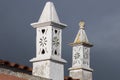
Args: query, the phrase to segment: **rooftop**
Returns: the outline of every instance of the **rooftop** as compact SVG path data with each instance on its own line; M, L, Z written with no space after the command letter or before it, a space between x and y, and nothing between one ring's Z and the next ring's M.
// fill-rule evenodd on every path
M0 74L0 80L28 80L26 79L20 78L15 76L4 74Z
M33 76L30 74L25 72L29 72L32 73L32 68L31 68L27 66L22 65L15 63L0 59L0 68L2 67L3 68L11 67L7 69L11 69L14 70L12 69L13 67L15 72L12 72L11 74L11 70L6 70L6 72L4 72L4 71L0 69L0 76L0 80L28 80L28 77L33 79L30 80L34 79L32 80L36 79L34 80L50 80L48 79L41 78L34 76ZM70 77L65 77L64 80L80 80L78 79L73 79ZM20 74L18 74L18 73L20 70ZM22 74L21 72L22 70L23 72ZM16 72L17 71L17 74Z

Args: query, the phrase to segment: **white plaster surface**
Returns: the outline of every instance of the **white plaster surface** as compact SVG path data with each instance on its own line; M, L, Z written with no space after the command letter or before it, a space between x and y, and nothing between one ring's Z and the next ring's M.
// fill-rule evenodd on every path
M62 30L58 28L54 27L52 29L52 54L54 57L61 58L61 51L62 43L61 45L62 40L62 36L61 38L62 34ZM57 33L55 33L55 30L57 30ZM55 53L55 49L57 53L56 55ZM55 40L55 38L56 38L56 39Z
M57 63L53 61L47 60L46 61L34 62L33 65L34 65L33 68L33 75L42 77L54 80L64 80L64 65L62 64Z
M72 67L79 67L90 68L90 48L88 47L86 47L82 45L75 45L77 46L73 46L73 50L72 61ZM84 55L86 55L85 52L86 54L85 49L89 50L87 52L87 57L89 58L84 58Z
M90 71L88 71L80 69L78 70L71 70L70 72L70 76L74 78L74 79L87 80L92 80L92 72Z
M64 66L63 64L67 62L63 59L61 57L62 54L61 54L62 32L61 27L65 26L62 24L64 23L60 23L58 16L53 3L51 2L47 2L44 8L40 18L38 22L30 24L34 27L32 28L36 28L36 57L30 60L32 63L33 61L33 75L42 77L47 78L54 80L64 80ZM53 40L55 40L54 37L55 37L60 40L58 40L59 45L57 46L55 46L56 44L57 43L53 44ZM56 26L51 26L51 24L48 24L46 23L51 21L52 22L56 22L54 23L59 25ZM54 53L55 49L57 52L57 54ZM57 30L57 32L56 34L54 30ZM45 26L43 26L43 23L44 23ZM42 26L40 26L41 24ZM58 33L59 31L59 35ZM43 50L44 48L44 52Z
M79 29L79 30L76 37L74 41L74 43L78 43L79 40L79 44L81 42L89 43L87 36L84 29Z
M36 50L37 48L36 52L37 56L35 56L41 59L48 58L52 57L51 56L52 51L51 53L52 48L51 50L52 42L52 33L51 35L52 31L52 26L45 26L47 27L43 27L37 28L36 42ZM45 29L45 31L43 35L41 31L42 31L42 29ZM43 46L44 45L39 45L41 44L40 41L43 43L47 44ZM44 38L42 37L46 38L46 42L43 40L39 40L42 39ZM45 52L43 55L42 52L43 48L45 51Z
M56 10L54 4L51 2L47 2L44 8L42 13L38 22L42 23L45 22L54 21L52 22L60 23Z
M73 50L72 61L72 67L68 69L71 71L69 73L72 78L83 80L92 80L92 71L93 71L90 67L90 47L85 46L85 45L79 43L89 43L87 36L84 29L82 28L80 28L76 37L74 41L75 44L77 44L73 46Z

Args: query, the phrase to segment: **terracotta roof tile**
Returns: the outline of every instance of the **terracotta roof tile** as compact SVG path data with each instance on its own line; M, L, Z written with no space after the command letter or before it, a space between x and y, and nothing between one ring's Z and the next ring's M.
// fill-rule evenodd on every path
M0 74L0 80L26 80L28 79L19 78L15 76L8 75L4 74Z
M15 63L4 60L1 60L0 58L0 64L6 65L7 66L14 67L20 69L26 70L31 72L32 70L33 69L27 66L22 65Z
M28 71L32 72L32 68L31 68L27 66L22 65L15 63L4 60L1 60L0 58L0 64L7 66L16 68ZM0 80L26 80L28 79L19 78L15 76L3 74L0 74ZM79 79L73 79L70 77L66 77L68 76L64 77L64 80L81 80Z

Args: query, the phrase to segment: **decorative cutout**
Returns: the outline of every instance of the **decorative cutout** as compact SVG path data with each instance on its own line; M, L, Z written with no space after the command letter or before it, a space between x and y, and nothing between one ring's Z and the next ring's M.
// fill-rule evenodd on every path
M55 30L55 34L59 31Z
M57 55L57 51L55 50L54 54Z
M55 47L59 46L60 43L58 38L56 37L54 37L52 43L53 41L53 45L55 45Z
M44 34L45 33L45 29L42 29L42 33Z
M88 51L88 47L87 49L85 46L84 51L83 57L86 59L88 59L89 56Z
M77 52L74 56L75 59L78 59L80 57L80 53Z
M44 37L40 38L40 42L39 40L40 46L45 47L43 46L47 45L47 38L43 36Z
M43 48L42 53L43 54L45 54L45 50Z
M86 59L88 59L88 53L84 53L83 57Z

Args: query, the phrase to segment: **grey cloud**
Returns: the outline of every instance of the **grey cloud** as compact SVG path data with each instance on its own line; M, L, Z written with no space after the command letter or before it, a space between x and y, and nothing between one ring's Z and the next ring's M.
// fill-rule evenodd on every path
M119 59L120 53L119 55L120 49L119 50L120 45L120 40L119 36L120 32L120 4L119 6L120 0L58 0L60 1L54 0L50 0L54 2L59 16L60 20L68 25L68 27L67 28L63 30L63 56L67 61L68 59L68 64L65 65L65 75L68 75L68 70L67 70L71 65L72 47L66 44L73 42L79 28L78 24L81 19L85 20L86 22L86 32L88 36L89 41L93 43L95 45L94 46L91 50L91 66L94 70L93 74L94 80L118 80L120 79L119 75L120 67L120 62L119 64L120 58ZM31 66L31 63L29 63L29 59L33 58L35 55L35 29L33 29L30 25L30 23L36 22L38 20L45 3L47 0L17 0L1 0L0 3L0 57L1 59L10 60L10 61Z

